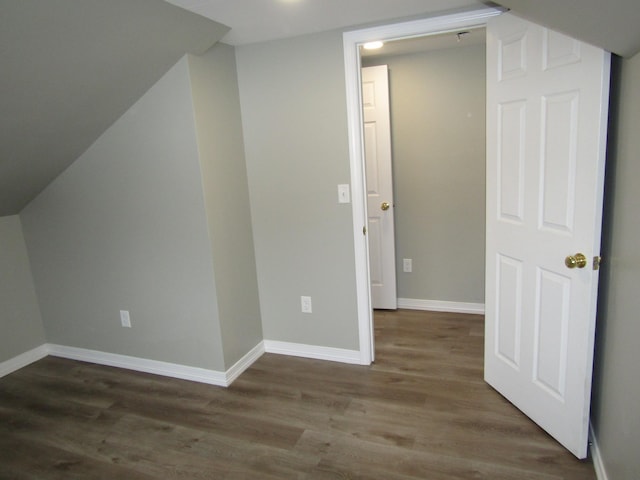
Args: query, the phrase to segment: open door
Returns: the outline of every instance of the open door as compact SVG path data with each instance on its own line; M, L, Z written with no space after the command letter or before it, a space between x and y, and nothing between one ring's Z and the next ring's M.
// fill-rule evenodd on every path
M367 195L368 230L371 300L373 309L397 309L394 219L391 139L389 102L388 69L386 65L362 68L362 83L363 129Z
M586 457L593 357L601 225L610 59L607 52L508 14L488 20L487 29L487 214L485 380L580 459Z

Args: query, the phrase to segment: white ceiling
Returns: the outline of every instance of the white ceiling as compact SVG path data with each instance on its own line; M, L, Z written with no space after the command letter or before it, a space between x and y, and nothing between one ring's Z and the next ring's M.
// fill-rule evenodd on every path
M165 0L171 3L231 27L231 31L221 40L226 44L240 45L296 36L299 35L379 22L389 23L390 20L428 15L436 12L481 5L483 2L475 0Z
M431 15L437 12L478 6L493 3L488 0L165 0L171 3L231 27L231 31L223 38L223 42L233 45L253 43L317 32L384 22L389 24L394 20ZM640 19L640 0L493 0L494 4L500 4L529 19L625 57L629 57L640 51L640 29L637 24Z

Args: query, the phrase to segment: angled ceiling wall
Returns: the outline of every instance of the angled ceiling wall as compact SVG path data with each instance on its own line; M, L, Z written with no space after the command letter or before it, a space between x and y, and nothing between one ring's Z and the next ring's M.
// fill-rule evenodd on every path
M640 51L640 30L637 25L640 17L640 2L636 0L529 0L492 0L497 3L511 9L517 14L532 21L564 33L624 57L631 57Z
M185 53L203 53L230 30L211 18L233 19L236 43L261 40L254 37L255 11L247 6L263 4L258 0L168 0L209 17L204 17L161 0L0 0L0 179L0 216L16 214L54 178L81 154ZM623 56L631 56L640 50L640 31L634 23L640 13L640 4L635 0L565 0L494 0L522 16ZM303 21L297 16L289 18L285 13L293 6L284 2L271 4L273 10L259 18L260 25L285 21L284 30L290 32L294 26L317 32L321 22L313 16ZM325 20L341 23L344 3L336 1L322 3ZM440 0L428 6L441 8L492 2L487 0ZM351 0L352 7L362 0Z
M228 31L228 27L159 0L0 0L0 136L0 216L16 214L53 179L81 154L173 65L187 52L199 54L207 50Z

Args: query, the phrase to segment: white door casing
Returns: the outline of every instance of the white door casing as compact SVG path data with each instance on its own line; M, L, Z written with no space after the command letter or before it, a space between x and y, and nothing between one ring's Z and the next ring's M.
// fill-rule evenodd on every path
M508 14L489 20L487 28L487 205L485 359L485 380L579 458L586 457L593 356L598 272L594 267L593 257L599 255L601 229L610 57L607 52ZM565 264L565 257L581 252L589 261L584 268L569 269Z
M488 19L502 13L502 8L483 7L476 10L450 14L417 20L350 31L343 34L345 77L351 185L356 287L356 297L359 337L360 363L366 366L372 362L374 349L373 322L370 285L368 244L367 236L362 234L367 222L367 207L364 157L362 108L361 101L361 75L359 46L367 42L377 40L388 40L440 33L447 31L484 27Z
M362 68L362 88L363 128L367 197L369 257L372 308L377 309L397 309L394 223L391 137L389 103L388 69L385 65Z

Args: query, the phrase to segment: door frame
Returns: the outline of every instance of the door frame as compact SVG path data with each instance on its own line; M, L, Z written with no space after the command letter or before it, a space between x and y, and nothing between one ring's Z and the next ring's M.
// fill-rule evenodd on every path
M349 150L352 199L352 211L355 261L356 295L358 321L360 365L370 365L374 358L374 336L370 281L368 241L366 234L367 219L365 162L364 157L363 124L361 90L361 76L360 45L373 40L386 41L444 33L464 29L485 27L489 18L499 15L506 10L500 8L485 7L477 9L423 19L350 31L343 33Z

